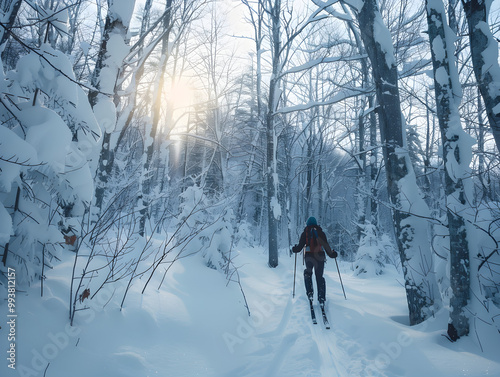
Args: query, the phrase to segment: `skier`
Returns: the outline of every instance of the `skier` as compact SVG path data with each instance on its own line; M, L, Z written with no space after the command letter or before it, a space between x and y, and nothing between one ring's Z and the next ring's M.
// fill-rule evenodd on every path
M312 306L314 290L313 289L312 274L314 269L318 294L318 302L323 310L326 297L326 284L323 275L326 258L325 251L332 258L336 258L338 255L328 244L326 236L321 227L318 225L315 217L309 217L306 223L306 226L300 237L298 245L293 246L292 251L296 253L300 252L305 246L305 262L304 279L307 296Z

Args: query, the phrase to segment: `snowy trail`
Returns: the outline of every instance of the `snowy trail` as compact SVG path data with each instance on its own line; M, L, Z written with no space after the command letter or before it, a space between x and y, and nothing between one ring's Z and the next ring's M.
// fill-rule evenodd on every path
M423 325L408 327L405 295L398 272L387 270L383 276L361 278L352 274L349 263L339 262L347 296L345 301L334 263L328 263L325 270L327 289L327 314L332 329L324 329L317 302L315 308L319 324L313 325L303 283L303 265L297 265L296 296L292 298L294 260L282 254L278 268L271 269L265 265L265 252L260 249L249 248L240 252L240 277L251 312L249 318L239 287L235 284L228 284L221 272L207 268L199 258L181 260L172 267L161 290L151 290L141 295L141 284L134 285L124 310L119 309L120 286L107 288L107 293L85 304L88 308L79 315L73 328L68 327L67 314L68 277L72 267L71 258L59 264L46 280L44 298L36 297L39 289L35 286L30 296L18 294L20 316L17 363L24 373L0 369L0 376L42 376L48 364L47 377L60 377L70 375L74 377L102 376L113 377L187 376L220 377L413 377L500 376L499 344L490 344L482 354L472 337L451 345L442 335L448 317L445 311ZM0 346L6 348L7 336L0 338Z
M337 376L361 376L384 377L387 375L368 367L374 362L367 357L362 351L362 345L351 335L346 332L349 329L355 334L354 330L359 328L357 320L350 311L346 309L347 300L343 297L342 288L340 284L337 271L327 271L325 273L325 278L327 286L327 313L331 327L330 332L319 334L318 338L320 339L321 343L320 349L322 353L331 356L333 362L327 365L322 370L324 376L333 373ZM349 277L346 282L350 282Z
M319 306L315 303L315 309L319 324L314 325L311 319L308 304L303 293L303 280L300 266L298 267L296 284L297 296L292 299L290 285L292 274L288 268L289 260L285 259L281 262L285 265L285 275L279 269L272 282L275 288L272 294L278 293L286 298L286 305L276 307L277 320L270 320L269 326L263 326L263 332L256 335L261 343L261 351L256 354L259 360L255 360L255 366L251 369L256 370L259 364L263 369L263 375L268 377L283 376L306 376L310 377L325 376L334 376L345 377L349 376L344 366L339 360L339 356L345 353L336 346L334 329L327 330L323 323ZM272 301L273 297L266 297L265 301ZM327 315L330 314L327 306Z
M284 258L280 261L281 265L277 270L252 271L252 275L266 274L273 289L266 292L270 296L260 297L266 301L272 301L275 294L281 296L272 315L261 328L257 329L256 337L260 343L260 352L253 355L257 359L250 362L252 371L261 370L260 375L277 377L282 376L307 376L311 377L324 376L340 377L361 376L383 377L400 375L396 367L390 365L374 364L378 356L384 360L385 355L380 356L380 345L365 339L363 335L370 328L376 328L378 319L372 317L369 306L358 305L364 301L372 301L370 294L365 295L365 281L347 276L343 278L352 286L346 289L348 294L352 295L351 299L345 301L334 264L329 263L325 272L327 288L327 304L326 309L331 327L328 331L323 323L319 306L316 302L314 306L318 322L315 326L312 322L303 286L302 265L297 266L296 297L291 299L291 286L293 279L293 266L291 258ZM260 290L254 293L262 295L265 291ZM378 304L374 304L372 311L376 311ZM390 291L387 295L392 295L395 291Z

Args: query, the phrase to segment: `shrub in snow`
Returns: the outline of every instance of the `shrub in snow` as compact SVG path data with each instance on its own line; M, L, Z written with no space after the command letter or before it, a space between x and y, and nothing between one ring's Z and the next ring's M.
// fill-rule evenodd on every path
M210 232L212 235L207 246L206 247L203 254L207 264L207 266L220 270L225 269L227 270L231 257L231 253L233 246L233 230L232 225L233 213L231 209L224 209L220 217L217 214L218 219L214 222L214 226Z
M178 239L186 241L185 250L189 254L201 252L207 266L219 270L227 270L233 245L233 231L234 215L232 209L228 206L226 201L218 202L216 200L208 198L200 187L196 186L190 186L181 195L180 215L177 218L177 222L174 228L179 228L178 235Z
M385 255L385 251L379 243L376 234L376 230L374 226L370 224L365 224L363 228L362 234L356 260L354 264L356 274L359 275L369 277L375 275L382 275L387 259Z
M234 243L237 245L246 245L250 246L254 244L254 238L255 230L253 230L251 224L250 224L246 221L241 221L238 225L234 235Z
M207 196L201 187L194 185L186 189L181 195L180 213L172 230L176 236L175 247L178 251L177 257L195 254L200 252L207 267L223 272L229 282L235 282L239 284L247 310L248 304L239 277L238 269L233 263L233 259L237 254L233 251L234 241L234 226L235 216L228 200L218 200Z

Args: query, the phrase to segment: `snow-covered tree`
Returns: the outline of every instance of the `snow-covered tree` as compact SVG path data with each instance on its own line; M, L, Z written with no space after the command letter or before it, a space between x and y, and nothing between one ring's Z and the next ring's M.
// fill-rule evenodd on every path
M469 333L469 323L467 307L470 296L470 251L468 232L464 216L466 211L471 205L471 195L469 183L472 141L470 136L462 129L458 107L462 96L458 79L458 72L454 57L454 41L456 37L447 24L444 6L441 0L427 0L426 4L430 43L433 63L434 81L437 112L443 146L443 152L445 179L446 210L449 234L450 276L451 288L453 293L450 303L451 311L450 316L451 324L456 330L459 337Z
M18 267L20 283L30 282L37 276L43 278L44 265L51 265L45 258L59 253L60 245L65 242L63 235L67 235L66 243L74 243L80 229L78 220L90 204L93 192L93 182L88 160L93 156L100 131L82 87L76 82L70 59L47 42L36 48L28 47L29 53L19 58L16 67L1 76L2 96L1 101L2 133L0 154L1 208L2 223L3 265ZM63 13L56 13L38 6L48 31L57 25L55 32L60 32L65 24Z
M429 244L427 218L429 214L428 208L417 186L416 179L407 149L404 123L401 109L398 85L398 76L391 36L382 19L376 0L365 0L356 9L363 42L371 62L377 96L380 133L383 145L388 191L392 205L393 222L404 276L411 324L421 323L439 307L439 296L430 264L432 259Z
M471 56L474 72L481 95L484 101L487 117L498 149L500 150L500 67L498 61L498 56L499 46L489 27L488 20L489 13L493 0L462 0L463 7L468 21Z
M281 216L281 209L278 200L278 190L279 184L277 170L277 146L276 121L275 113L279 102L280 78L283 61L282 60L281 21L281 0L276 0L269 4L267 11L270 16L271 32L272 71L269 86L267 109L265 124L266 124L266 144L267 142L266 170L265 174L267 191L267 211L268 229L269 267L277 267L278 263L278 222Z
M134 9L135 1L126 1L108 0L108 8L102 37L93 74L91 80L94 89L89 92L89 101L103 131L102 145L96 175L95 205L98 209L102 209L105 193L108 188L108 181L112 173L116 137L112 140L112 135L121 131L117 127L117 111L116 106L118 101L117 96L117 82L121 73L124 69L124 60L129 51L128 40L128 28Z

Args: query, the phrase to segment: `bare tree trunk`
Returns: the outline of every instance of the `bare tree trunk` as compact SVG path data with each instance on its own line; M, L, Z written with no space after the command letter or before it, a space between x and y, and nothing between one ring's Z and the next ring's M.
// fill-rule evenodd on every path
M358 169L357 186L358 184L357 195L357 224L358 222L357 231L357 240L359 244L363 236L363 231L367 222L368 213L367 215L366 195L369 181L367 170L367 161L365 147L366 132L365 117L364 119L365 98L362 98L359 102L357 120L358 143L357 148L360 157L357 159ZM363 73L363 80L365 81L366 77L364 74L364 69L362 69ZM366 65L362 63L363 66Z
M280 23L281 1L275 0L273 6L269 10L272 24L271 28L272 48L272 74L269 87L268 106L266 118L267 154L266 172L268 227L269 267L278 267L278 224L279 220L278 201L277 162L275 145L277 137L275 130L275 113L279 99L279 90L280 56L281 48Z
M450 262L451 266L450 277L452 296L450 302L451 309L450 318L451 324L456 330L459 337L469 334L469 321L467 316L466 309L470 295L470 266L469 247L466 224L461 214L468 204L467 195L464 184L470 161L464 148L471 144L469 136L462 130L458 109L461 96L458 78L458 71L455 64L453 52L454 32L447 26L444 5L436 0L431 4L426 0L427 10L428 32L433 64L435 93L437 105L437 111L443 146L446 203L450 245Z
M485 127L483 115L483 107L480 92L478 87L477 104L478 102L478 120L477 135L478 143L477 141L478 153L478 178L482 188L482 199L491 200L493 199L491 192L491 185L489 181L486 176L485 151Z
M360 173L359 185L364 188L364 191L373 194L373 187L376 171L365 150L365 140L366 130L364 109L365 107L365 99L362 99L358 117L359 133L359 151L360 161L359 165ZM363 200L359 199L358 234L358 241L360 241L362 236L362 231L365 223L371 223L374 216L373 211L377 208L375 203L373 195L369 195ZM368 63L368 58L365 57L360 60L361 65L362 83L363 87L368 87L370 82ZM366 54L358 29L357 30L352 22L348 22L347 24L353 35L360 54L362 55ZM370 113L370 146L376 145L376 124L375 115ZM373 105L373 96L368 96L368 102L370 109ZM342 3L342 7L347 13L347 6ZM373 151L369 154L372 156L376 155L376 151ZM360 196L365 194L358 193Z
M2 1L0 11L0 21L2 22L2 26L0 26L0 50L3 55L5 45L10 34L10 30L14 25L19 10L23 0L14 0L12 1Z
M254 9L248 0L242 0L242 2L248 9L248 15L253 31L253 41L255 45L255 72L254 67L253 52L251 55L252 59L251 72L251 87L250 91L251 95L250 122L251 126L255 128L252 138L250 155L246 171L239 202L238 215L239 219L243 219L245 199L249 193L247 188L254 187L250 185L251 178L258 167L257 153L260 147L259 142L261 139L262 126L264 122L264 116L262 110L262 75L261 71L262 49L262 34L264 13L262 0L257 1L256 5L257 9ZM254 206L254 213L252 218L256 225L258 222L258 213L262 210L261 206ZM255 202L259 202L258 193L255 190Z
M369 116L370 120L370 146L371 148L369 162L370 184L370 191L369 206L371 215L370 216L370 223L375 227L373 228L378 229L378 204L376 199L378 194L377 184L378 170L378 153L375 147L377 144L377 121L375 112L371 111ZM370 95L368 100L369 108L373 109L375 101L374 95Z
M500 79L500 67L498 61L498 43L490 31L488 24L488 17L490 1L480 0L462 0L463 7L468 21L470 46L474 73L483 99L491 129L498 149L500 150L500 90L497 83Z
M142 207L140 211L139 234L144 237L146 220L149 215L150 200L149 195L151 191L153 183L153 175L150 171L152 164L156 138L158 131L159 123L161 115L162 100L166 71L169 55L169 41L172 18L172 0L167 0L163 21L164 34L162 40L162 46L159 67L159 72L157 86L154 95L154 102L151 126L148 141L146 144L146 154L143 169L143 175L141 185L141 197Z

